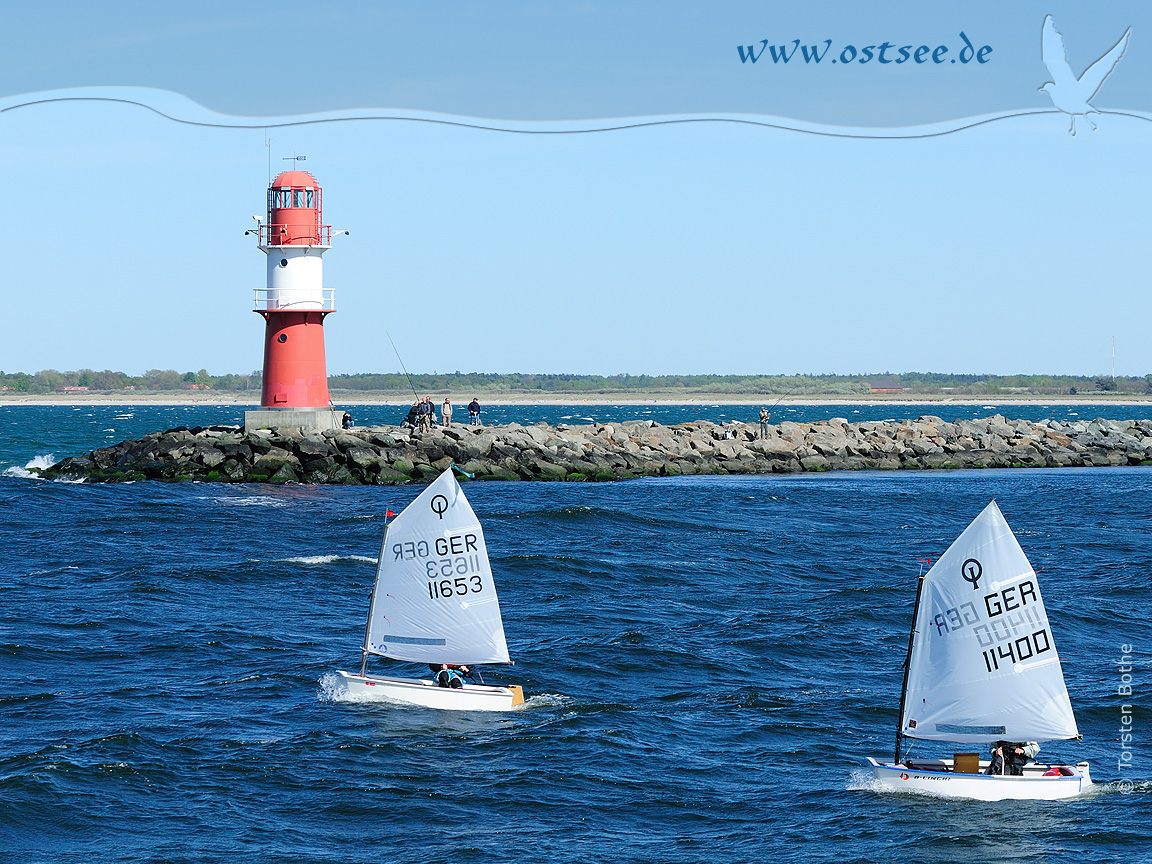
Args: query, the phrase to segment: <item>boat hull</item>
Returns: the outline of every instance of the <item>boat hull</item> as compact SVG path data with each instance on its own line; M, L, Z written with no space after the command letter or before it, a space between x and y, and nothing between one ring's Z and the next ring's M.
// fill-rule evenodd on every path
M395 702L443 710L470 711L508 711L524 703L523 690L518 686L506 687L478 684L466 684L460 688L440 687L431 680L352 675L344 671L338 671L345 689L353 698L364 701Z
M1014 800L1055 800L1074 797L1087 790L1092 784L1087 761L1068 766L1050 765L1028 765L1023 776L1008 776L956 773L952 772L952 760L933 760L931 767L919 766L913 761L910 765L883 764L869 757L867 761L875 778L885 791L914 792L987 801ZM1062 768L1073 772L1071 776L1043 776L1045 772L1053 768ZM988 762L980 762L981 771L988 767Z

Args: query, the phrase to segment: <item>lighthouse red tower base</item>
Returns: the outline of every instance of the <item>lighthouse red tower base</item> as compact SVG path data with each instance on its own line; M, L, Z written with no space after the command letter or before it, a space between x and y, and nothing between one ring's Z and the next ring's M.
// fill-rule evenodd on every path
M323 325L324 319L331 312L324 310L300 311L282 311L258 310L266 320L261 406L269 407L329 407L329 393L327 389Z

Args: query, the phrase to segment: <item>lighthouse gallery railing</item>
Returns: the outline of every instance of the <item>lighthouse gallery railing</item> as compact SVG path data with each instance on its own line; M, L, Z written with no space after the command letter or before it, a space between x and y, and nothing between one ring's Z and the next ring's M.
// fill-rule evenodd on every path
M254 290L254 311L271 311L287 309L315 309L327 311L335 311L334 298L334 289L311 290L307 289L274 289L263 288Z

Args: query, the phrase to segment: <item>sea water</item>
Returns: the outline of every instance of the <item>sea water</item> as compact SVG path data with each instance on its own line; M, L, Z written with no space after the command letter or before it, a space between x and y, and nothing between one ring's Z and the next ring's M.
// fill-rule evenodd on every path
M787 856L790 862L1146 860L1152 840L1152 719L1148 713L1152 640L1152 468L824 474L648 479L608 484L472 482L465 489L484 526L515 668L485 668L486 681L522 684L529 699L522 711L483 716L345 701L335 683L335 670L356 668L385 510L400 511L420 489L139 483L105 486L43 482L26 476L25 465L171 426L230 421L206 408L5 408L0 419L0 861L550 861L735 862ZM1098 787L1074 801L982 803L876 792L863 768L863 756L890 757L919 558L936 558L992 498L996 499L1038 573L1083 741L1045 743L1040 758L1090 762ZM1133 741L1121 741L1125 704ZM920 742L913 755L948 751Z

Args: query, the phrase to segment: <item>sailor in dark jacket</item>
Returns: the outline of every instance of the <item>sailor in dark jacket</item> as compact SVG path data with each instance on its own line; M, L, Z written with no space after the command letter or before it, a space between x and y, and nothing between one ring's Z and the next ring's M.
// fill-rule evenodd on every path
M440 664L429 664L430 669L434 674L434 679L439 687L459 689L463 687L465 677L472 678L474 673L472 669L466 665Z
M1028 761L1034 759L1040 748L1038 742L1015 742L997 741L991 748L992 756L989 767L984 773L992 775L999 775L1022 776L1024 767Z

